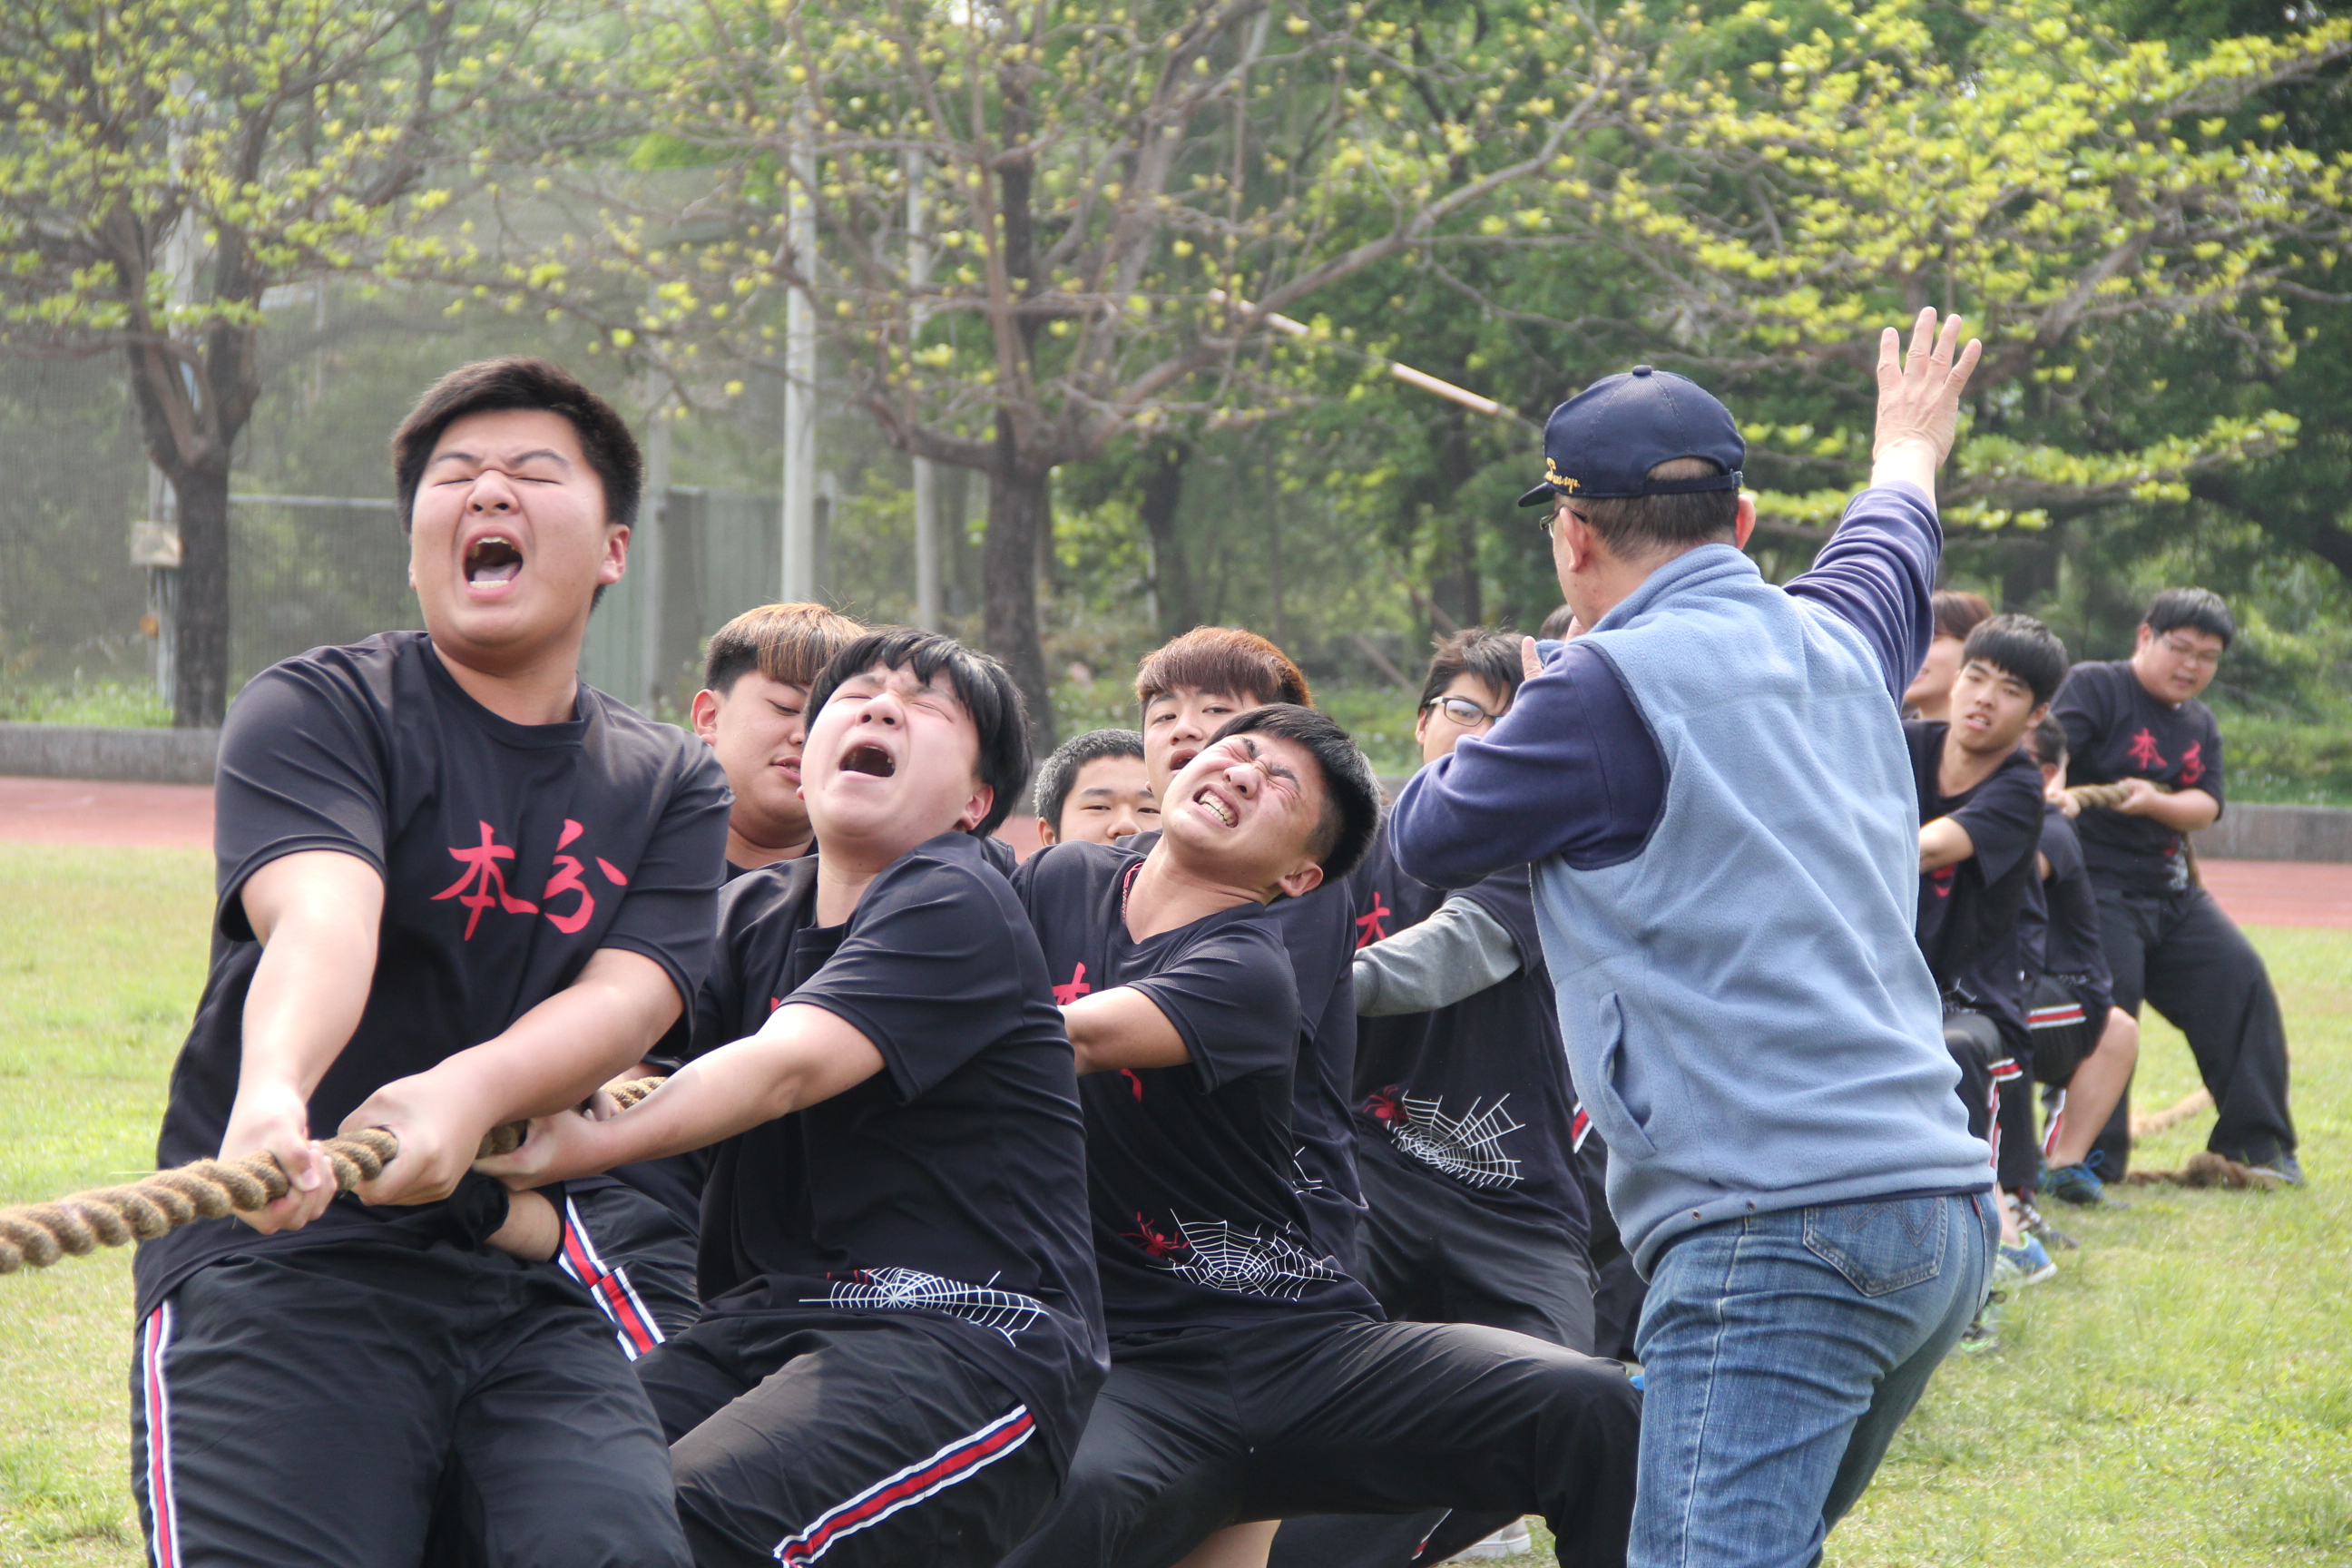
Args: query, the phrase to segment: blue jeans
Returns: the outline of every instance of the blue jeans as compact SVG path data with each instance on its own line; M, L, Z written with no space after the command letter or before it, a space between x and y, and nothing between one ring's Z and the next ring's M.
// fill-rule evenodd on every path
M1984 1298L2000 1231L1990 1196L1870 1200L1768 1214L1695 1230L1671 1243L1657 1264L1636 1338L1646 1385L1639 1476L1628 1568L1802 1568L1817 1560L1829 1530L1864 1491L1895 1433Z

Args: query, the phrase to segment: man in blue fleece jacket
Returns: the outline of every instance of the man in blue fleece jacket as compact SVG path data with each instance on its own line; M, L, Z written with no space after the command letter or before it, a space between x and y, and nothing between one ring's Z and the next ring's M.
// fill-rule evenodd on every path
M1979 346L1923 310L1905 362L1895 330L1882 335L1873 478L1809 573L1776 587L1741 553L1756 513L1739 489L1745 446L1725 407L1688 380L1643 366L1597 383L1553 412L1545 432L1546 479L1521 500L1552 507L1548 527L1563 595L1589 631L1533 668L1507 716L1411 781L1391 821L1396 859L1424 882L1464 887L1510 863L1533 863L1538 920L1576 1084L1611 1152L1610 1207L1651 1291L1636 1341L1648 1388L1630 1563L1637 1568L1804 1568L1854 1500L1984 1293L1998 1230L1983 1144L1968 1137L1933 980L1913 938L1919 822L1896 701L1930 638L1929 597L1941 543L1933 488Z

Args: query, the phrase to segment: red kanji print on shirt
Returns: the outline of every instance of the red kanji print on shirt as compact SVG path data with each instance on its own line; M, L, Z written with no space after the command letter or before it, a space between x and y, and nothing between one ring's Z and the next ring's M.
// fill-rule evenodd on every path
M2183 753L2179 781L2183 786L2194 784L2204 773L2201 759L2201 742L2191 742Z
M1950 898L1958 868L1958 862L1939 868L1929 874L1931 883L1937 898Z
M1086 964L1082 962L1076 964L1071 980L1066 984L1055 985L1051 988L1057 1005L1067 1006L1082 996L1089 994L1094 988L1085 983Z
M511 914L542 913L563 935L575 935L588 924L595 910L595 896L582 877L583 862L573 856L558 853L552 857L551 874L541 894L542 901L552 902L565 893L577 893L578 900L569 909L559 912L512 894L506 886L504 862L515 859L515 847L497 843L497 832L488 822L480 822L481 843L475 847L451 847L448 852L467 868L456 882L434 896L435 901L455 898L470 910L463 940L471 941L483 911L494 905ZM626 887L628 878L602 857L593 857L600 870L614 886ZM585 832L580 822L566 818L557 847L560 852Z
M1393 912L1382 900L1380 892L1376 889L1372 895L1372 907L1369 912L1357 918L1355 922L1359 928L1359 936L1356 944L1358 951L1383 940L1388 933L1385 929L1384 920Z
M512 895L508 891L500 861L512 861L516 852L513 847L497 844L495 830L487 821L479 822L481 843L475 847L449 847L449 854L467 868L464 875L433 898L435 902L455 897L470 910L463 940L471 941L483 910L496 904L510 913L537 913L539 906Z
M2144 726L2136 733L2129 749L2129 756L2135 764L2152 773L2164 768L2167 764L2159 751L2150 730Z

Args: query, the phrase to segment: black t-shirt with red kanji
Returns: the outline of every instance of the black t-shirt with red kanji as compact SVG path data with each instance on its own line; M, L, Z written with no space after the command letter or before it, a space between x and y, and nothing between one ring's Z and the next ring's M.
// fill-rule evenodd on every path
M1013 879L1065 1004L1100 990L1129 985L1148 996L1182 1037L1191 1060L1177 1067L1096 1072L1079 1081L1087 1128L1088 1202L1107 1321L1113 1335L1198 1326L1240 1327L1300 1310L1352 1310L1377 1318L1379 1308L1316 1236L1295 1175L1292 1079L1299 1035L1297 980L1272 910L1250 902L1138 942L1129 934L1123 905L1143 856L1123 847L1074 842L1040 850Z
M833 1327L890 1320L918 1326L1007 1386L1037 1419L1048 1447L1066 1466L1108 1363L1084 1204L1086 1153L1073 1057L1038 945L1007 882L981 840L949 832L911 849L873 879L846 922L815 925L816 858L782 863L737 878L722 894L720 944L696 1009L691 1049L697 1056L752 1035L785 1003L820 1006L854 1026L883 1057L886 1070L838 1095L718 1144L705 1191L698 1279L710 1315L752 1312Z
M157 1152L165 1166L216 1154L236 1099L246 996L260 956L239 897L247 879L271 860L301 851L331 850L360 858L382 873L385 888L374 975L361 1022L309 1101L311 1133L326 1137L377 1089L499 1036L534 1006L571 984L597 949L625 949L660 963L687 1000L695 996L709 958L730 801L722 771L705 745L583 685L572 721L533 727L512 723L478 704L455 682L423 632L395 632L292 658L264 671L236 700L222 732L215 800L218 901L209 977L173 1076ZM478 1243L505 1220L506 1196L498 1183L470 1174L447 1201L370 1208L346 1194L304 1230L265 1237L236 1219L196 1223L142 1246L135 1261L140 1309L146 1311L193 1271L228 1255L367 1238L425 1246L438 1238Z
M2073 668L2051 707L2067 734L2069 785L2114 783L2128 778L2145 778L2175 790L2195 788L2224 802L2222 749L2218 725L2207 706L2193 699L2176 706L2149 694L2126 661L2081 663ZM2094 883L2133 892L2158 893L2185 889L2190 882L2183 834L2150 817L2094 808L2084 810L2075 823Z
M2013 751L1980 783L1954 796L1940 794L1938 768L1948 726L1944 722L1910 721L1903 724L1914 770L1921 823L1951 816L1968 832L1974 850L1966 860L1922 875L1915 931L1935 979L1949 1000L1991 1016L2021 1047L2025 1031L2023 959L2017 925L2028 886L2039 876L2035 860L2045 803L2039 767L2021 751Z
M1360 950L1417 925L1455 895L1472 900L1510 934L1522 960L1517 973L1451 1005L1430 1012L1359 1018L1354 1112L1359 1137L1396 1152L1408 1170L1465 1190L1485 1205L1559 1226L1582 1243L1590 1228L1582 1184L1575 1170L1571 1127L1574 1105L1553 992L1544 964L1528 868L1508 868L1453 896L1410 877L1396 865L1384 831L1353 878Z

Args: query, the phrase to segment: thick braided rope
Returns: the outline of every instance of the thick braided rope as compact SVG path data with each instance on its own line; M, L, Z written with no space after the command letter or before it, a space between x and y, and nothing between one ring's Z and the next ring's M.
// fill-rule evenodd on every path
M2083 809L2110 808L2119 804L2128 794L2127 785L2118 783L2069 786L2064 793ZM2202 886L2201 870L2198 863L2193 842L2184 836L2182 847L2189 880ZM2159 793L2173 794L2170 786L2155 784Z
M64 1257L157 1237L200 1218L217 1219L236 1212L255 1212L290 1191L289 1178L272 1154L258 1152L232 1161L205 1159L122 1185L86 1191L51 1202L0 1210L0 1276L26 1266L47 1267ZM398 1152L398 1140L384 1129L367 1129L322 1142L339 1193L377 1177ZM526 1125L518 1121L495 1128L482 1140L478 1158L510 1152L523 1142ZM638 1102L665 1080L653 1078L612 1083L604 1090L625 1109Z

